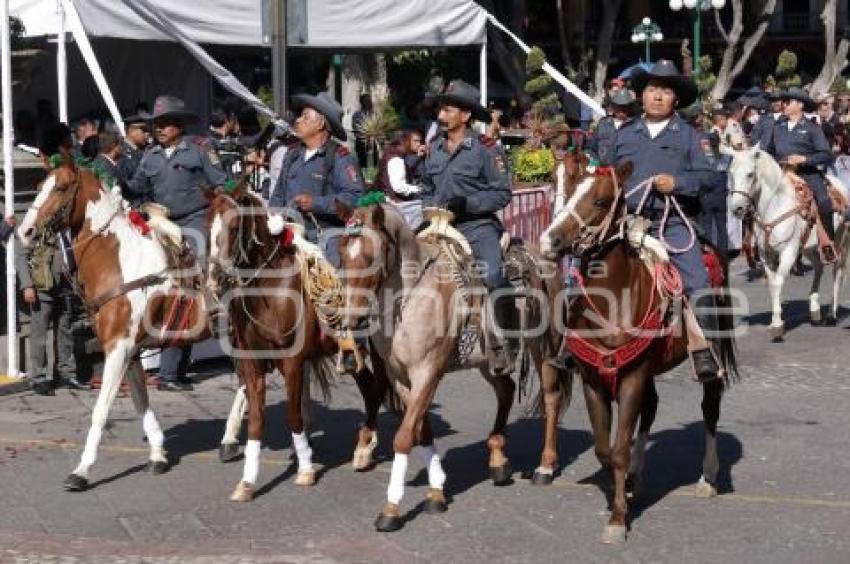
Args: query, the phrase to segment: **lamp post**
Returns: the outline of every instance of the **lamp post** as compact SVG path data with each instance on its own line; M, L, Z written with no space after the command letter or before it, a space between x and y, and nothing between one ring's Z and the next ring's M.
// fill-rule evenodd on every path
M661 42L664 38L663 34L659 26L648 17L644 17L640 24L634 27L631 37L631 41L636 44L641 42L645 43L646 62L650 63L650 44L653 42Z
M701 16L702 12L711 9L721 10L725 5L727 0L669 0L669 6L672 11L680 11L683 7L694 11L694 57L693 72L695 80L699 79L700 71L701 41Z

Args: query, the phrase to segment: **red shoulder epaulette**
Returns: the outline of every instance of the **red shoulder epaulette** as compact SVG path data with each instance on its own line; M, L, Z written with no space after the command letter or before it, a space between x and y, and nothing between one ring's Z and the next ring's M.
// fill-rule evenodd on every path
M339 145L337 149L337 154L340 156L347 156L351 153L347 146L341 145Z
M485 134L481 134L479 137L479 142L486 147L494 147L496 144L496 139L493 138Z

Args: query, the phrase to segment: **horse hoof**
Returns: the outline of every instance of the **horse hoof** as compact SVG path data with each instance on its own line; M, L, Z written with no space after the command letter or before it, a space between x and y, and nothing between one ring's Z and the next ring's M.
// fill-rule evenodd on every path
M153 475L160 475L165 473L169 470L169 466L168 462L159 460L154 461L152 460L148 462L146 469L148 471Z
M499 467L490 467L490 476L492 481L495 486L504 486L512 484L512 473L513 471L510 462L504 462L506 463Z
M376 531L385 533L398 531L402 528L403 524L401 517L395 516L389 516L381 514L378 517L375 522Z
M539 468L535 470L531 480L531 484L539 486L546 486L552 484L554 479L554 473L552 470Z
M85 491L88 487L88 480L85 478L76 474L72 473L67 477L63 483L63 486L66 491L73 492L80 492Z
M777 343L784 341L784 326L780 326L778 327L770 327L769 330L772 342Z
M307 487L315 485L316 481L316 473L312 470L307 471L299 471L294 482L298 486L307 486Z
M697 484L695 490L695 497L702 499L709 499L717 496L717 491L716 487L712 484L708 482L702 477Z
M403 524L403 520L400 514L399 507L397 504L391 503L387 503L375 521L375 527L378 532L395 532L402 528Z
M373 453L377 446L377 433L373 433L373 437L369 444L363 447L359 446L355 449L352 461L352 467L354 471L359 472L367 471L373 467L374 463Z
M219 451L219 460L224 463L230 462L236 460L239 456L239 443L221 443Z
M432 488L428 492L424 506L425 512L432 514L443 513L447 511L448 506L443 493L444 490Z
M240 481L230 496L230 501L239 502L249 502L253 500L255 491L253 484L244 481Z
M601 541L605 544L623 544L626 540L626 529L625 525L606 525L603 531Z

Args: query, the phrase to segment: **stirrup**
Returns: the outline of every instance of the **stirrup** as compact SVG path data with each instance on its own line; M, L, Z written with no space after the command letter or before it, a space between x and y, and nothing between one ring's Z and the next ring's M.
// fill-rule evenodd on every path
M720 368L711 348L709 348L690 351L690 355L696 381L703 384L720 378Z

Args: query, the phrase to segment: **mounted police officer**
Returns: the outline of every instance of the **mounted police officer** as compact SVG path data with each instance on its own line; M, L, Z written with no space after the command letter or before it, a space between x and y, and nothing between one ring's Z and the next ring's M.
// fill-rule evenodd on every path
M130 181L133 177L149 144L149 126L147 120L138 113L124 118L125 134L122 145L122 156L118 161L117 179L123 185ZM125 193L125 199L129 199Z
M303 94L292 96L293 105L299 113L294 125L295 133L301 142L288 150L284 158L277 184L273 188L269 201L270 208L293 208L302 214L305 225L305 236L309 241L320 244L328 260L337 268L340 264L337 243L337 237L343 224L337 214L335 200L352 207L364 192L364 183L356 159L345 146L333 139L346 140L346 132L342 125L343 108L325 92L315 96Z
M510 179L501 148L488 138L478 136L471 128L473 121L491 122L489 111L479 104L480 96L478 90L460 79L451 82L437 99L439 106L438 122L442 132L431 143L424 166L423 185L423 206L437 206L453 212L455 226L469 242L475 259L486 266L483 281L489 291L508 288L509 284L504 274L500 239L504 229L496 214L510 202L512 193ZM495 321L502 327L512 327L515 309L511 296L504 295L494 302ZM495 360L493 368L496 373L510 372L511 366L503 340L497 337L491 351Z
M802 88L793 87L781 94L783 105L783 114L764 137L762 147L776 158L779 162L795 167L795 171L812 189L817 205L822 225L830 242L834 241L835 235L832 204L824 177L824 171L834 162L831 148L822 130L817 124L805 117L804 111L814 111L817 105ZM821 246L825 261L830 262L836 260L834 249L830 244Z
M690 79L681 75L672 61L660 60L648 71L641 71L632 79L632 85L642 101L644 114L623 126L618 132L613 148L610 163L618 165L630 160L635 168L623 187L626 192L648 179L652 179L651 190L641 214L651 221L650 234L658 239L664 204L663 195L674 195L683 207L693 213L698 209L700 192L714 188L717 182L717 176L702 149L699 134L676 113L676 107L689 107L697 99L697 87ZM670 253L671 260L682 275L685 293L689 298L699 324L704 332L717 329L715 316L712 311L713 296L700 292L709 288L708 275L703 261L701 246L697 243L683 251ZM691 351L696 375L700 381L710 381L718 376L719 366L708 348ZM674 215L667 222L663 235L667 243L674 248L686 248L690 240L690 234L684 221ZM626 202L629 212L635 212L643 194L639 192L630 196Z
M585 146L586 152L597 161L608 161L612 147L618 131L622 126L634 117L637 112L638 106L636 99L630 90L623 88L612 90L609 94L607 107L609 114L598 122L594 135L589 138Z
M200 265L206 250L205 218L208 202L200 189L204 187L215 187L223 185L226 179L215 150L207 140L201 138L189 139L184 134L186 124L197 120L197 116L186 109L182 100L171 96L160 96L155 100L153 114L142 114L146 119L153 122L157 144L145 153L132 180L128 184L128 193L141 202L153 202L168 208L170 220L180 226ZM192 390L192 382L186 375L190 362L191 346L169 348L162 351L159 388L169 391Z

